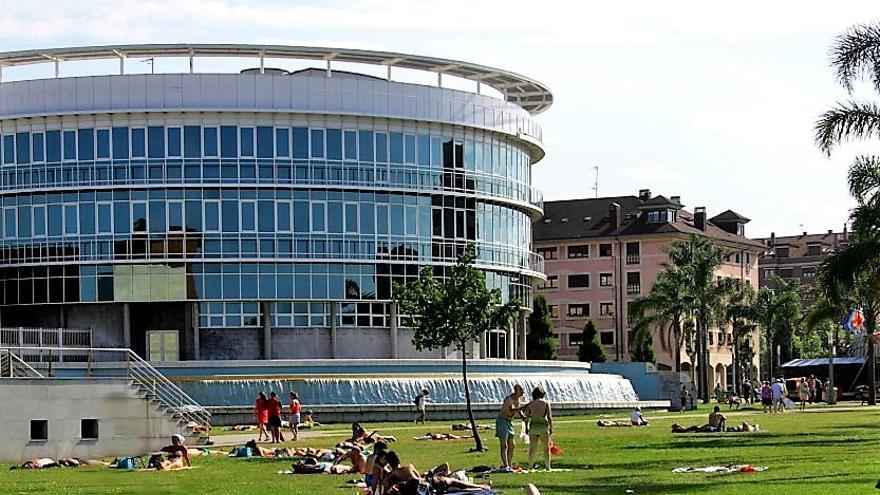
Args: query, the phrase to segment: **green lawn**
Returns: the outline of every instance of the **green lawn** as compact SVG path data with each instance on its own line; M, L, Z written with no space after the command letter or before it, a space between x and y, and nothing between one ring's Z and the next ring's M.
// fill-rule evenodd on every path
M668 413L646 414L653 424L646 428L596 428L594 416L557 418L555 439L565 452L555 460L555 467L570 468L571 472L520 474L495 474L490 477L496 489L505 494L520 494L523 483L535 483L544 495L593 494L624 494L627 488L638 494L817 494L870 494L880 474L880 437L877 433L878 409L865 407L854 411L814 410L803 413L769 415L748 411L730 414L733 423L744 420L759 423L763 431L749 434L728 434L670 435L669 426L676 421L685 424L703 422L703 417L683 417ZM349 477L324 475L284 476L275 473L290 466L289 460L235 459L224 458L196 458L194 470L175 472L122 472L104 468L63 469L38 471L0 471L0 493L122 494L127 493L238 494L257 495L265 493L316 495L353 495L354 489L344 484ZM437 442L414 441L409 438L428 430L448 432L448 422L419 426L397 423L368 426L399 437L394 447L405 461L424 469L447 459L455 467L498 463L496 440L490 432L484 436L490 452L469 455L467 441ZM719 475L670 473L674 467L732 463L768 466L768 472ZM315 446L330 446L332 438L314 438L299 444ZM516 455L518 462L525 463L525 447L521 445Z

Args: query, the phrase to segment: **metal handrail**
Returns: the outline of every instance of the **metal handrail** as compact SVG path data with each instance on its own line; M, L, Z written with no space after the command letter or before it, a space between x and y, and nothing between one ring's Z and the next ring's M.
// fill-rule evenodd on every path
M25 378L46 378L44 376L16 355L9 349L0 349L0 376L10 378L14 378L18 377Z
M75 351L79 353L88 353L88 372L87 376L91 376L93 353L103 354L118 353L123 355L123 361L126 365L125 376L134 384L158 400L161 405L168 408L185 423L189 424L210 426L211 413L188 395L175 384L164 376L152 365L130 349L126 348L78 348L48 347L5 346L0 348L0 352L8 353L11 358L21 363L36 374L35 378L46 378L15 355L13 349L23 350L28 352L39 351L57 352L68 351Z

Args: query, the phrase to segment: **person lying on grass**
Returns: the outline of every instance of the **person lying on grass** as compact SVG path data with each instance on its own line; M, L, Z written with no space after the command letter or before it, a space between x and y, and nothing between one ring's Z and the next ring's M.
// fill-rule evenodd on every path
M351 472L361 474L365 474L368 472L366 466L367 458L363 455L363 451L359 447L354 447L335 459L331 465L336 466L346 460L349 460L352 466Z
M445 433L438 433L428 432L422 436L416 436L412 438L415 440L452 440L469 439L473 438L473 435L460 435Z
M171 437L172 444L161 449L162 453L166 454L165 458L160 454L152 456L149 463L149 467L153 467L159 470L173 470L191 466L188 450L184 443L184 436L177 434Z
M449 476L450 470L448 463L444 463L434 468L423 475L411 464L403 466L396 452L392 451L386 454L384 459L389 471L385 481L385 493L398 493L402 495L419 494L419 485L426 483L438 493L479 491L492 489L490 485L480 485L466 482L454 477Z

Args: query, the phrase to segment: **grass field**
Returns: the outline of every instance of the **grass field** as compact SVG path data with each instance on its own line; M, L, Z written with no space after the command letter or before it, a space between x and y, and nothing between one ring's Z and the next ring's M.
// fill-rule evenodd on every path
M565 452L554 460L554 467L569 468L570 472L491 475L493 486L503 494L521 494L523 483L535 483L544 495L593 494L624 494L628 488L636 494L855 494L871 493L880 473L880 437L877 433L879 409L866 407L847 410L818 409L769 416L749 410L729 414L731 424L744 420L761 425L761 433L671 435L668 427L674 422L692 424L705 422L705 415L665 413L646 414L652 425L645 428L596 428L596 415L557 418L555 441ZM232 494L257 495L267 493L306 495L354 494L356 489L345 485L346 476L314 475L278 475L277 471L289 468L290 460L221 458L196 458L193 470L174 472L124 472L103 468L90 468L0 472L0 493L125 494L129 493ZM449 431L449 422L429 424L425 427L396 423L367 426L398 437L393 447L405 461L424 469L447 459L454 468L482 464L497 465L497 441L490 432L483 437L491 451L477 454L467 453L470 441L427 442L410 440L425 431ZM770 467L766 472L723 475L674 474L670 471L678 466L745 464ZM300 441L299 445L329 446L346 435L341 427L328 426L324 428L340 434ZM525 446L520 445L515 460L525 464Z

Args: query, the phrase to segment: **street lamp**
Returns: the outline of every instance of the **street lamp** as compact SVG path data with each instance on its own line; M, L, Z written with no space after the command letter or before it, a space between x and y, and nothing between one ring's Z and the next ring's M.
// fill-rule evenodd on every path
M834 390L834 331L830 329L827 334L829 358L828 371L827 401L828 405L836 403L836 394Z

